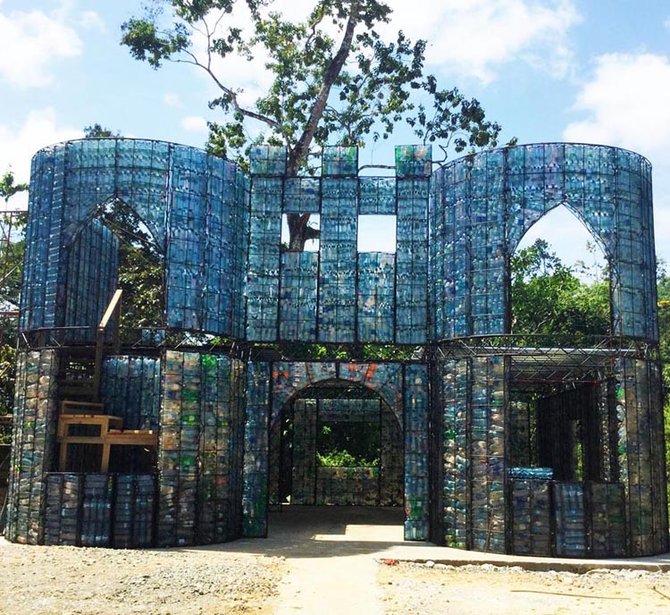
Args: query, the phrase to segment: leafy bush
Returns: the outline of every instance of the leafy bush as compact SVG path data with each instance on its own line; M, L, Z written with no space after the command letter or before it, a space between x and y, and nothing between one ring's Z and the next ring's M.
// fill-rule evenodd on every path
M331 467L373 467L379 465L379 459L367 460L365 458L355 456L345 450L334 450L325 454L317 453L317 461L320 466Z

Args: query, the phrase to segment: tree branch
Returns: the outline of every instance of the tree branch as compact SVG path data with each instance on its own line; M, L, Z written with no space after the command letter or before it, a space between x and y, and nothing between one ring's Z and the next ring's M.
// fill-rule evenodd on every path
M281 128L279 123L271 118L243 107L239 104L236 93L219 81L219 80L211 69L209 65L206 66L196 59L195 61L174 60L177 62L191 64L200 68L208 74L218 87L230 101L234 107L235 111L245 116L261 122L277 130Z
M354 31L358 23L358 6L359 0L351 0L351 10L340 46L338 50L325 71L322 85L315 101L304 129L295 146L290 153L287 169L287 174L296 175L301 163L306 156L327 103L331 89L342 69L351 49Z

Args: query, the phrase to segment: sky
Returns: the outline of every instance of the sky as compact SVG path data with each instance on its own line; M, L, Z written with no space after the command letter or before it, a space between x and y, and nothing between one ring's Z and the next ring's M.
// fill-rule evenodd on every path
M428 40L427 67L445 88L457 86L465 95L479 99L489 116L503 125L502 144L515 136L519 143L564 141L607 144L631 149L647 157L654 167L654 207L657 256L670 265L670 1L658 0L386 0L394 10L387 34L402 29L409 37ZM19 181L28 181L31 155L48 144L83 136L83 128L97 122L128 137L158 139L202 147L207 139L206 121L217 117L205 104L217 93L202 71L183 64L167 64L157 71L134 59L119 43L121 23L141 13L142 0L0 0L0 174L11 168ZM543 219L525 236L524 246L540 235L550 239L552 246L569 265L577 258L590 262L594 257L585 250L588 233L571 215L556 211ZM238 61L217 67L251 102L269 80L260 66ZM413 143L413 135L400 132L392 140L368 146L360 154L360 164L392 164L394 144ZM275 7L297 18L305 14L311 4L308 0L277 0ZM25 197L16 196L11 204L22 207Z

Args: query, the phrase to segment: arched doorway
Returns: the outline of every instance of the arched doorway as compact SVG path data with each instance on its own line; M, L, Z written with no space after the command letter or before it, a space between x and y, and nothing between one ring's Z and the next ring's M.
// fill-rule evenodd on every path
M305 387L286 402L270 427L269 497L271 505L291 504L298 505L384 506L399 507L403 505L403 431L402 426L390 407L379 394L361 384L334 379Z
M160 355L155 343L162 339L165 326L164 255L153 234L133 208L114 196L92 208L82 222L74 229L65 248L64 294L59 298L62 307L59 324L64 328L56 333L64 343L59 352L59 389L60 413L68 405L68 413L81 414L81 407L92 416L111 416L109 420L94 418L92 425L73 424L67 433L74 438L91 438L89 442L73 442L64 447L55 469L63 471L152 474L156 472L156 447L152 431L158 428L158 408ZM105 448L95 438L107 437L107 430L137 432L137 443ZM144 351L136 354L133 349L141 345ZM117 292L122 291L120 301Z
M119 287L123 292L120 325L125 341L135 342L140 332L165 327L165 258L162 250L152 232L133 208L118 198L111 198L94 209L88 221L82 224L73 237L68 248L64 326L69 327L96 327L114 291Z
M509 359L508 419L509 431L507 457L512 553L523 554L580 556L591 550L605 549L610 556L624 553L623 489L618 480L615 358L610 348L613 325L608 259L597 237L592 234L581 219L566 206L559 206L543 216L526 234L535 238L531 243L525 235L511 259L511 311L510 325L513 349ZM611 517L604 528L595 519L587 530L586 521L599 509L607 509Z
M549 466L557 480L601 480L609 446L607 399L608 379L611 374L611 362L607 353L582 353L579 348L598 348L612 332L610 286L605 264L607 259L598 242L578 217L563 205L550 210L528 230L511 259L511 332L516 346L545 349L533 351L532 361L526 356L513 356L511 360L510 401L510 466Z

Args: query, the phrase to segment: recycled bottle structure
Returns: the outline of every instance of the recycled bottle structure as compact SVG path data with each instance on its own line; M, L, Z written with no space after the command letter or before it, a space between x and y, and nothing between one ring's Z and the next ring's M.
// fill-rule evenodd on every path
M635 153L607 146L552 143L509 147L466 156L433 170L430 146L398 146L394 177L359 177L356 148L325 147L320 176L287 177L285 149L266 146L253 149L248 175L233 164L193 148L156 141L113 138L72 141L44 148L33 158L20 325L23 343L18 355L12 460L6 536L14 542L122 547L187 546L268 534L268 508L280 504L393 505L405 508L405 538L483 551L576 557L642 556L667 551L668 534L657 322L650 163ZM510 260L524 234L550 210L565 205L587 228L607 258L612 302L610 336L596 341L519 339L511 333ZM140 220L162 270L164 311L159 326L124 336L120 345L98 326L119 283L121 239L104 213L116 208ZM319 434L324 426L376 425L380 454L368 467L334 468L318 464ZM319 216L318 250L295 252L282 245L282 227L288 215ZM362 215L395 228L395 251L365 252L358 247ZM389 347L405 359L361 360L365 345ZM65 413L77 401L97 408L87 424ZM98 440L112 447L105 472L100 470ZM156 443L137 447L120 445L134 434ZM82 392L92 369L96 384L87 397Z

